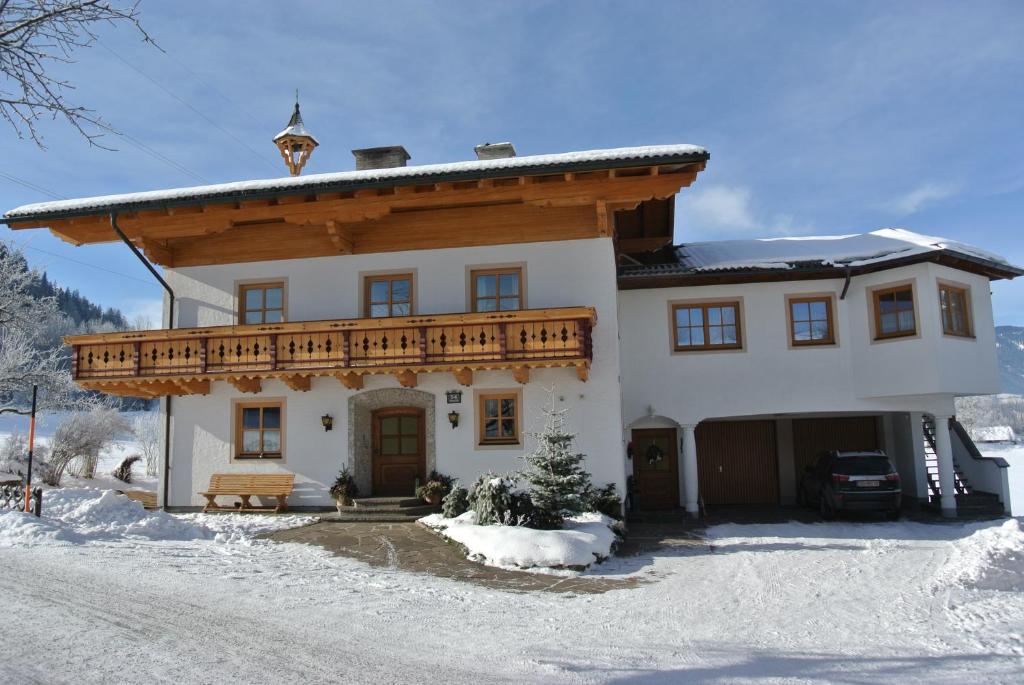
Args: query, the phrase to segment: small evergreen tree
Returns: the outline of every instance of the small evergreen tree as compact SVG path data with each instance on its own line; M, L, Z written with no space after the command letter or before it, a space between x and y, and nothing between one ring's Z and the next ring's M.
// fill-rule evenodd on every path
M569 410L556 410L554 395L552 391L550 407L543 409L545 423L543 431L532 435L538 443L534 451L524 457L528 467L521 477L530 484L530 496L534 509L534 521L537 526L543 528L559 528L566 517L578 514L585 510L592 490L589 473L583 468L584 454L572 450L575 434L568 432L565 426L565 416Z

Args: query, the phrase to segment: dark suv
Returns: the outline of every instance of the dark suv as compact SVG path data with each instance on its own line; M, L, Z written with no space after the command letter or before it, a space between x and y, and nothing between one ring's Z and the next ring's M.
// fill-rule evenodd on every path
M800 505L817 505L823 519L833 519L839 511L873 511L884 512L893 520L899 518L901 503L901 486L900 477L891 461L884 452L877 450L851 452L831 451L821 456L815 464L806 468L798 487L797 498Z

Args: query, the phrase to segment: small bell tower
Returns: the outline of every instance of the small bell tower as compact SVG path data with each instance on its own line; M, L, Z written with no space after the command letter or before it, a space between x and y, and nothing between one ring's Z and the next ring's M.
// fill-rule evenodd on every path
M289 170L291 176L298 176L314 150L318 145L318 141L305 127L300 112L297 91L294 111L286 128L274 137L273 141L278 148Z

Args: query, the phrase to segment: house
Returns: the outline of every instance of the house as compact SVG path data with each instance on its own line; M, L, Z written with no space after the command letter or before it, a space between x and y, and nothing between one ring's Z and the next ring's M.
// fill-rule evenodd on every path
M1017 438L1015 432L1011 426L1003 425L996 425L992 426L977 426L969 431L971 437L975 443L1017 443Z
M684 509L695 515L701 506L793 503L798 474L824 449L884 449L895 457L908 495L952 513L983 491L1009 508L1005 468L969 453L973 444L953 418L955 396L998 392L989 281L1024 274L999 257L969 246L895 229L826 238L673 243L674 197L694 182L710 158L701 146L671 145L518 157L511 143L477 145L475 161L415 166L403 146L355 150L355 171L299 176L316 145L297 110L276 140L291 177L19 206L3 216L12 229L44 227L75 246L122 240L164 271L165 328L68 337L78 384L113 395L159 398L171 435L159 490L162 504L194 508L213 472L285 472L295 474L294 506L330 506L328 487L341 466L350 466L363 495L406 496L433 469L469 482L483 472L515 469L549 394L568 414L595 483L614 483L636 509Z

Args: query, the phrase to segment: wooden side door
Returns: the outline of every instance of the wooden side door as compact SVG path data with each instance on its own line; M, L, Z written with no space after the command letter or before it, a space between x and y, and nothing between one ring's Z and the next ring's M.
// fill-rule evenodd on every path
M695 437L697 446L699 490L705 504L777 504L779 496L777 451L775 422L770 420L736 421L703 422L697 426Z
M414 496L417 478L422 482L425 478L425 432L424 413L423 409L403 407L383 409L373 412L372 449L372 483L374 496Z
M633 461L633 481L634 509L649 511L674 509L679 507L678 460L675 429L640 429L632 431Z

